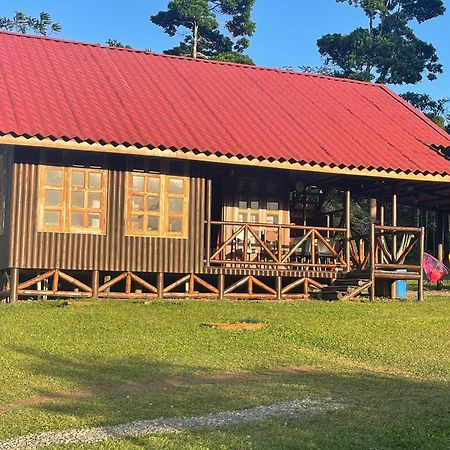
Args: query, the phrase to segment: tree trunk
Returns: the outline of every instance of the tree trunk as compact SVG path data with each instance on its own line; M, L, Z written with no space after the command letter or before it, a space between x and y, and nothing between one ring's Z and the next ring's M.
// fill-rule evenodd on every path
M193 55L192 53L193 58L197 58L198 46L198 31L199 27L197 22L194 22L193 33Z

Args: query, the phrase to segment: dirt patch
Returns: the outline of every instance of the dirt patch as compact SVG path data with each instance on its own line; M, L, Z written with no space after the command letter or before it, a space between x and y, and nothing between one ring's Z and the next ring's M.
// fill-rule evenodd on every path
M234 331L252 331L265 329L268 326L264 323L244 322L239 322L233 323L225 322L223 323L202 323L201 326L207 328L223 330Z
M0 404L0 412L9 411L29 406L47 404L65 400L120 393L133 393L156 389L184 387L199 385L205 385L218 384L230 382L240 382L264 380L282 376L301 374L311 374L315 372L312 368L304 367L279 367L268 371L257 373L224 373L207 376L194 376L189 378L181 377L172 377L161 380L150 380L137 383L133 383L96 388L88 388L72 391L66 391L51 393L45 395L35 396L9 403L4 404Z

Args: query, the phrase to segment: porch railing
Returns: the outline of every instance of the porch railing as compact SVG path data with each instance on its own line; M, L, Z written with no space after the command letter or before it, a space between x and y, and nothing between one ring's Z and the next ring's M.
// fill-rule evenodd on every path
M207 233L208 242L207 247L207 261L210 266L271 269L325 271L340 271L347 270L348 266L346 259L345 240L346 228L302 226L298 225L278 224L248 223L225 221L212 221L208 224L210 228Z
M365 270L373 265L374 269L385 270L403 269L414 270L420 270L421 266L420 262L423 251L421 253L421 242L424 232L423 228L377 225L372 225L370 234L366 235L352 236L350 239L350 253L352 264L356 269ZM417 261L417 264L408 264L408 259L413 259Z

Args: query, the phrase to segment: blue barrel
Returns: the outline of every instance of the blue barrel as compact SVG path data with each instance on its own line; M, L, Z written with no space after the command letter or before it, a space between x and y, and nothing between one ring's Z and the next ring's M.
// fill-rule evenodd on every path
M403 299L407 297L407 281L405 280L397 280L396 283L396 298L400 298ZM398 269L397 272L406 272L406 270L404 269Z

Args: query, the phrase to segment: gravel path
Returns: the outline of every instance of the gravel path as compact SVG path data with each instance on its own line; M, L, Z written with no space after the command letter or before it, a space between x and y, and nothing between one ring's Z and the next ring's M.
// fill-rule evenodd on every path
M341 405L329 398L305 398L305 399L240 410L212 413L204 416L190 417L182 417L137 421L119 425L98 427L94 428L41 433L0 441L0 450L25 449L34 449L52 445L97 442L109 439L122 438L165 433L178 433L190 429L206 427L213 428L228 425L233 425L269 419L279 417L291 417L303 414L314 414L342 409Z

